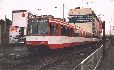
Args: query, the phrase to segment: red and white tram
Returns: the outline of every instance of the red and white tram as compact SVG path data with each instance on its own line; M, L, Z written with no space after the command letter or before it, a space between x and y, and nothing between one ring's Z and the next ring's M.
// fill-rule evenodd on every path
M78 45L89 43L96 40L96 38L91 38L93 37L89 35L91 35L88 31L88 34L84 31L77 28L76 29L76 25L73 25L72 23L72 25L66 22L64 22L60 19L54 18L30 18L28 21L27 29L27 33L26 40L25 42L29 49L30 48L35 48L40 46L44 46L50 49L54 49L63 48L74 46L80 46Z

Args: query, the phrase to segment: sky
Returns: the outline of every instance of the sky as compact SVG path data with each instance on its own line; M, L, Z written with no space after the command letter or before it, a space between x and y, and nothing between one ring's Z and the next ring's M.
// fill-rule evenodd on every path
M113 4L114 6L114 0L0 0L0 19L4 19L5 17L4 17L6 13L6 17L10 19L12 20L12 10L20 10L24 9L29 11L33 13L33 14L42 15L50 15L50 14L55 16L56 17L62 18L63 16L63 5L64 3L64 7L65 13L64 11L65 16L63 17L67 18L68 16L69 9L73 9L77 7L82 7L86 8L84 7L92 8L98 16L102 18L101 19L106 21L106 30L109 34L110 26L110 25L113 26L114 24L114 9ZM39 9L41 10L38 10Z

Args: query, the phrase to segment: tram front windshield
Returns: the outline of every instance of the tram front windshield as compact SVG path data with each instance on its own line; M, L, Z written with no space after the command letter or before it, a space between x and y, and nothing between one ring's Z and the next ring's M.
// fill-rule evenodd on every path
M29 20L28 27L28 33L26 34L31 35L47 35L48 33L48 21L45 19L33 19L35 20L31 19L33 20Z

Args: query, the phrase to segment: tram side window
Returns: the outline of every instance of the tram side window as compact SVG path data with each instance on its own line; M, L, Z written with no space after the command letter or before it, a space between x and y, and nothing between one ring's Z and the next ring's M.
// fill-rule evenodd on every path
M72 36L74 36L74 29L72 29Z
M59 34L59 28L57 23L56 26L56 34Z
M79 37L79 33L74 33L74 37Z
M32 33L32 25L30 25L30 33Z
M52 24L50 24L50 35L54 35L54 25Z
M37 23L37 27L36 30L37 28L37 33L39 33L39 28L38 30L39 26Z
M67 32L67 36L70 36L70 29L68 27Z
M65 26L62 26L62 32L61 32L63 36L66 36L67 35Z
M68 29L69 28L65 27L65 36L68 36Z
M79 35L79 30L75 30L74 35L75 37L79 37L80 33Z
M77 33L77 36L80 37L80 33Z
M32 25L32 34L37 34L37 24L33 24L35 25Z
M32 32L32 25L28 24L27 33L27 35L30 35Z
M65 27L64 26L65 30L65 36L67 36L67 28Z
M63 26L61 26L61 31L62 37L64 33L63 32Z
M73 29L71 27L71 36L73 36Z
M74 36L74 30L75 29L71 28L71 36Z

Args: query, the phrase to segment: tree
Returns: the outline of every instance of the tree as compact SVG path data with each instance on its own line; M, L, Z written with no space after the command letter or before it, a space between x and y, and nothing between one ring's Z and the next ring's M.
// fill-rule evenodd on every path
M12 21L7 18L6 19L6 25L12 25Z

